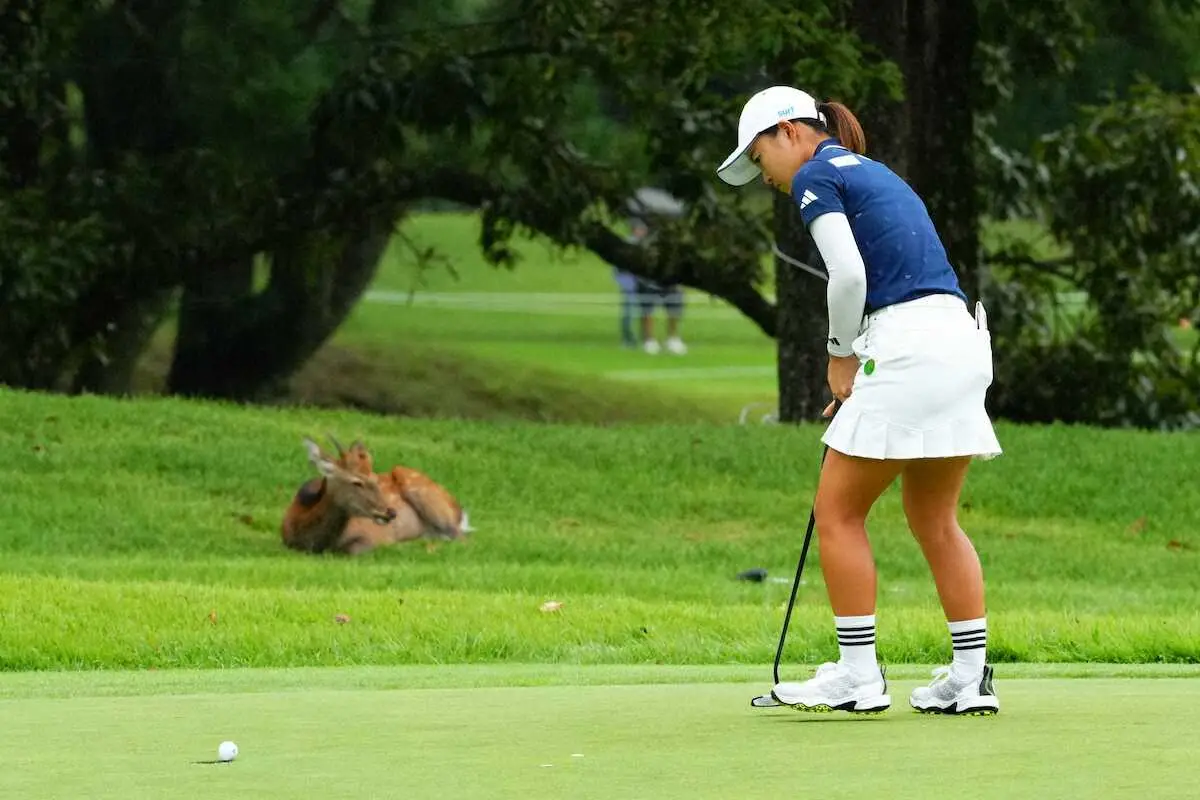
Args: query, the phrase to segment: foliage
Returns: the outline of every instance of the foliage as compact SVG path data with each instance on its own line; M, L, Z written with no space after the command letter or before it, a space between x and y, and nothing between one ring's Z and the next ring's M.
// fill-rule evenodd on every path
M744 93L768 82L793 82L853 104L896 93L898 68L878 60L846 26L846 4L809 0L785 6L761 0L746 3L532 2L401 3L396 0L176 3L157 0L44 4L25 1L0 23L0 224L5 250L0 296L19 307L0 320L0 381L21 385L91 387L88 368L134 359L177 294L182 306L173 388L247 399L295 370L337 329L371 278L395 222L415 204L433 198L482 209L481 249L496 264L515 265L514 232L537 231L566 249L582 247L650 277L671 278L725 298L773 335L776 309L760 290L769 220L760 192L726 190L714 180L713 167L727 153ZM1192 362L1161 343L1161 326L1188 301L1190 285L1164 264L1190 255L1182 225L1159 219L1160 210L1192 209L1166 139L1149 151L1164 160L1140 174L1123 164L1146 149L1112 117L1092 136L1085 118L1032 154L1005 146L999 111L1032 95L1028 81L1096 62L1096 44L1125 26L1178 45L1197 20L1185 4L1162 1L1121 14L1100 0L979 0L980 43L974 96L980 190L993 217L1035 216L1046 221L1083 266L1059 267L1054 280L1028 278L1029 252L992 252L1000 339L1035 347L999 371L1022 375L1052 333L1031 334L1053 292L1079 289L1092 298L1093 310L1072 323L1090 338L1071 347L1102 351L1095 373L1139 392L1151 416L1135 413L1113 384L1086 397L1113 397L1111 408L1071 399L1042 406L1044 416L1142 423L1185 419ZM634 188L661 185L686 203L686 217L663 222L653 244L636 249L618 231L622 207ZM1089 169L1137 188L1146 213L1129 222L1091 199L1097 183ZM1163 98L1127 101L1189 142L1191 118ZM1132 318L1105 296L1174 289L1153 326L1148 293ZM1129 290L1121 271L1134 264L1161 277ZM1040 419L1030 409L1003 401L1000 413ZM1092 383L1043 380L1044 392ZM1069 144L1100 164L1065 158ZM239 364L224 361L229 350L248 354Z
M713 169L731 143L739 98L713 91L711 75L745 75L788 47L810 54L788 75L829 93L854 94L878 79L874 65L860 62L858 47L819 0L785 8L760 0L750 5L605 2L400 3L394 0L303 2L144 3L82 3L29 13L10 29L3 84L23 93L6 108L11 129L35 131L27 150L55 156L54 169L33 173L47 216L12 217L36 206L8 198L7 216L34 231L75 218L92 220L104 236L57 276L91 276L95 282L71 290L94 303L85 323L62 319L62 307L29 308L61 346L50 383L64 383L83 361L134 358L143 342L125 335L126 354L108 348L109 332L141 326L144 340L173 292L182 288L180 340L171 383L188 391L251 398L264 382L290 374L340 323L374 271L385 233L412 203L435 197L484 209L483 249L497 263L513 262L508 236L522 228L543 233L564 247L590 247L606 259L730 296L764 326L771 324L770 305L753 288L759 276L765 226L737 192L713 193ZM691 207L691 218L660 235L655 248L633 249L611 226L633 189L668 176L667 187ZM619 107L625 119L620 147L598 147L595 129L588 134L589 106ZM246 341L260 343L252 362L223 364L225 350L243 351ZM19 365L0 362L0 380L26 385ZM11 271L42 257L35 250L10 262ZM268 272L258 285L248 277L256 261ZM75 217L56 211L70 197ZM9 281L36 281L36 270ZM102 187L75 198L76 187Z
M1194 316L1199 305L1195 278L1197 189L1191 164L1199 156L1200 122L1186 76L1197 67L1192 51L1170 44L1200 23L1194 8L1167 1L1121 7L1098 0L1063 0L1037 5L981 1L986 36L980 47L982 94L977 119L978 162L985 210L992 218L1031 221L1053 238L1055 254L1048 258L1037 238L1008 238L985 254L993 278L987 288L997 354L994 412L1009 419L1085 421L1101 424L1175 427L1200 423L1200 360L1177 331L1179 320ZM1162 63L1157 86L1133 74L1137 64ZM1114 48L1129 57L1114 59Z
M997 299L1000 348L1010 353L1003 363L1003 397L997 401L1012 418L1085 420L1108 424L1170 427L1200 424L1200 352L1196 346L1184 347L1175 332L1180 319L1195 319L1200 305L1200 280L1194 267L1200 258L1200 174L1200 94L1172 94L1143 83L1125 100L1081 109L1081 121L1043 139L1032 155L1027 198L1054 237L1069 249L1070 256L1050 265L1014 248L1002 257L1018 266ZM1055 296L1066 287L1082 291L1086 304L1066 326L1050 321Z
M1015 185L1025 180L1023 149L1010 144L1017 135L1012 128L1023 130L1036 124L1028 115L1015 121L1011 120L1011 109L1026 104L1023 97L1042 81L1055 84L1071 73L1092 42L1095 32L1086 15L1085 0L1057 0L1029 3L1018 0L977 0L981 32L976 52L975 136L977 151L976 161L983 212L999 217L1025 214L1023 187Z
M1057 43L1058 64L1066 68L1050 70L1026 47L1009 50L1017 57L1009 59L1012 79L1003 108L997 108L996 138L1004 147L1027 152L1039 137L1075 122L1077 106L1104 102L1109 96L1122 97L1140 81L1149 81L1170 92L1185 92L1200 76L1200 52L1194 45L1200 38L1200 7L1189 0L1161 0L1132 4L1101 0L1069 0L1069 14L1045 20L1042 37ZM1046 13L1053 13L1058 3L1042 4ZM1049 73L1055 76L1053 80L1044 79Z
M484 176L503 175L504 188L463 181L458 198L470 203L486 194L486 251L498 262L508 261L507 238L518 226L535 229L566 245L594 245L603 235L598 227L613 219L635 188L651 180L689 204L689 216L663 228L644 271L662 276L671 271L686 283L714 287L732 281L756 285L767 220L761 214L746 212L746 194L713 191L713 170L729 149L743 95L715 91L713 75L756 73L784 45L823 56L796 62L793 72L778 80L800 80L826 93L855 94L877 78L871 64L861 64L853 37L833 24L824 3L812 2L789 8L766 2L735 8L722 4L606 2L589 5L585 13L551 3L513 4L524 20L520 29L498 31L488 42L490 50L523 54L493 68L443 70L431 81L465 119L484 130L504 130L504 135L444 144L447 120L423 125L429 135L444 140L439 151L475 152ZM626 159L627 148L582 148L572 135L578 122L572 97L581 87L595 87L605 107L618 110L620 128L642 148L639 159Z
M0 337L0 361L8 367L6 378L23 386L54 388L64 360L72 354L69 325L77 306L86 301L88 285L94 276L109 268L116 256L102 218L86 209L54 208L44 192L31 187L0 197L0 308L4 308Z

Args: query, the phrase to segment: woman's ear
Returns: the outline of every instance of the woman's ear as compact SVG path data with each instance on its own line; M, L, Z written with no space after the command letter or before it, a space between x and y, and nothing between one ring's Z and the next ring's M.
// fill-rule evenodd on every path
M783 120L778 123L779 132L788 140L792 142L798 141L801 137L802 132L799 125L789 120Z

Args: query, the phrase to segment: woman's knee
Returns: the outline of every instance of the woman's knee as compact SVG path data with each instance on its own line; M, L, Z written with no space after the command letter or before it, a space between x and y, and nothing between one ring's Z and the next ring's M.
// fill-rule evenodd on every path
M945 544L953 542L964 534L955 516L951 515L946 517L936 518L908 519L909 527L912 534L923 546L936 548Z
M911 531L918 539L934 541L961 536L957 515L958 500L969 460L961 459L947 459L932 463L918 463L911 465L904 475L902 496L904 512Z
M924 549L936 549L954 543L963 533L958 521L956 510L953 506L947 507L915 507L906 501L905 506L906 519L911 533Z
M866 519L877 499L895 479L901 469L898 463L855 459L831 450L827 455L814 506L814 513L818 532L823 540L835 537L864 536Z
M823 497L819 495L814 508L815 523L818 535L822 541L864 535L866 516L827 496Z

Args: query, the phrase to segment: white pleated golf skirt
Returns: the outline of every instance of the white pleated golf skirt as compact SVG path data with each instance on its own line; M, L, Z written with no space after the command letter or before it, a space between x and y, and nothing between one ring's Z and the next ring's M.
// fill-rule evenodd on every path
M876 459L909 459L966 456L991 459L1002 452L985 407L985 395L993 379L991 338L982 306L977 304L974 316L960 298L939 293L890 306L867 315L853 346L860 363L851 394L832 419L822 439L830 448L847 455Z

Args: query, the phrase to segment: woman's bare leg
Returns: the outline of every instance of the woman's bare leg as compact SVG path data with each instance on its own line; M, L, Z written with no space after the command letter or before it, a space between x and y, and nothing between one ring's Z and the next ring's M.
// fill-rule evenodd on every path
M904 467L902 481L903 504L911 531L917 540L930 567L947 620L951 622L982 618L985 613L983 576L979 558L971 542L959 525L957 515L958 502L970 463L970 457L914 460Z
M953 662L948 673L938 675L929 686L916 688L909 703L917 710L957 714L993 714L999 707L986 661L987 629L983 574L976 550L958 523L957 510L962 489L970 463L970 457L913 460L906 465L902 479L903 502L909 525L931 569L950 632L953 651Z
M874 503L900 473L903 462L850 457L832 449L827 452L818 488L814 511L818 536L820 562L837 629L840 657L833 669L822 667L812 679L799 683L780 683L772 691L780 702L805 710L842 710L861 713L879 713L890 706L887 686L876 659L875 634L876 570L865 526L866 519Z
M868 459L848 456L831 449L826 457L818 488L815 507L816 526L819 538L820 563L832 609L836 616L874 615L876 600L876 570L865 526L866 519L874 503L900 473L905 462Z

